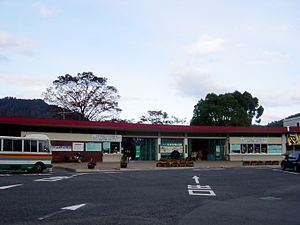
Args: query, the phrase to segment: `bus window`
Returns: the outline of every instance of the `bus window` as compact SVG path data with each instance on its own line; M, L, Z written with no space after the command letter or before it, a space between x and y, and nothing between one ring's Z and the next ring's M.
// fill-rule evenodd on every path
M31 152L37 152L37 141L31 140Z
M30 140L24 140L24 152L30 152Z
M20 152L22 152L22 140L13 140L13 151Z
M39 141L39 152L49 152L49 148L48 143L47 141Z
M4 142L3 146L4 144L3 149L5 151L12 151L12 140L8 139L4 139Z

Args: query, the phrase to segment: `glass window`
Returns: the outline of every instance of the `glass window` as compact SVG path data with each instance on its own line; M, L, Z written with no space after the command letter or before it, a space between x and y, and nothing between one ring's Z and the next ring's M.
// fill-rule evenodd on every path
M261 147L261 153L267 153L267 144L262 144Z
M4 142L3 146L4 144L3 149L5 151L12 151L12 140L8 139L4 139Z
M242 149L241 147L241 153L245 154L246 153L248 152L248 148L247 144L243 144L241 145Z
M20 152L22 152L22 140L13 140L13 151Z
M248 153L253 153L254 148L253 150L253 144L248 144Z
M24 152L30 152L30 140L24 140Z
M49 152L49 146L47 141L39 141L39 152Z
M31 152L37 152L37 141L32 140L30 141L31 143Z
M256 144L255 143L254 148L255 153L260 153L260 144Z

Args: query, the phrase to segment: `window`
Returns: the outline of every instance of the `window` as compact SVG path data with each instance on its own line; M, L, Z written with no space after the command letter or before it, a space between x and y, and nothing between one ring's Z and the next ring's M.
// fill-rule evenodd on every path
M260 144L255 144L254 147L254 152L256 153L260 153Z
M267 153L267 144L262 144L261 147L261 153Z
M37 141L32 140L30 141L31 145L31 152L37 152Z
M47 141L39 141L39 152L49 152L49 147Z
M241 152L242 153L244 154L248 152L248 148L247 144L242 144L241 147L242 145Z
M30 152L30 140L24 140L24 152Z
M2 147L1 149L2 145L2 139L0 139L0 151L2 151Z
M248 153L253 153L253 144L248 144Z
M4 142L3 146L4 144L3 149L5 151L12 151L12 140L8 139L4 139Z
M13 140L13 149L12 147L13 151L18 152L22 152L22 140Z

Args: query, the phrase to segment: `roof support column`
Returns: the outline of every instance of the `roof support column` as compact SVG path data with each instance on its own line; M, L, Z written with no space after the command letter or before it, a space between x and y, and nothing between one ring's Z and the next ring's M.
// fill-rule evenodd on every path
M161 159L160 148L161 142L161 138L160 133L158 133L157 144L157 160L160 160Z

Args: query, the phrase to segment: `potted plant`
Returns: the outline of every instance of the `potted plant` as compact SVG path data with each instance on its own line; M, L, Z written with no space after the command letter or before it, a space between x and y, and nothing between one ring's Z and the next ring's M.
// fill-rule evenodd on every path
M120 167L123 168L127 168L127 164L125 155L123 155L120 162Z

